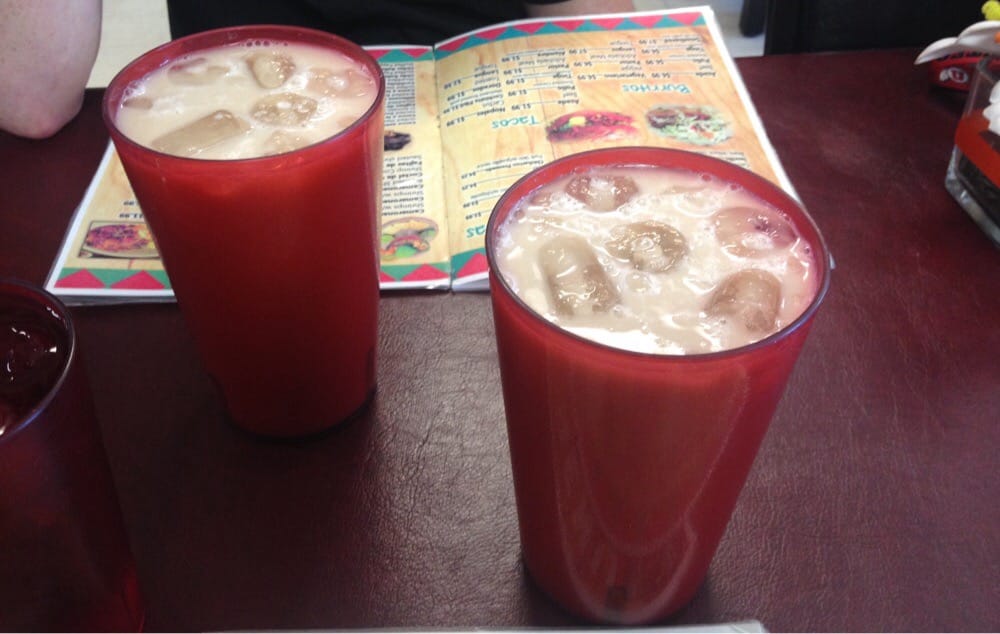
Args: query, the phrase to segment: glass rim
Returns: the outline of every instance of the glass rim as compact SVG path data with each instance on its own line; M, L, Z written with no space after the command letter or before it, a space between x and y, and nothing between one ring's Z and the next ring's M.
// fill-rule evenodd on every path
M373 118L383 104L386 96L386 80L381 66L369 52L355 42L330 32L301 26L269 24L251 24L214 29L190 34L164 43L137 56L116 73L105 88L101 103L102 119L117 143L122 142L163 159L201 165L232 165L274 160L309 152L352 133ZM372 72L378 86L375 97L369 108L348 126L334 134L293 150L269 155L229 159L186 157L159 151L134 140L123 132L116 124L116 115L126 88L137 79L125 80L135 68L151 58L163 56L159 63L144 71L140 77L159 69L179 57L209 48L229 46L253 39L290 37L293 33L338 44L337 50L362 63ZM209 44L186 47L202 40L213 41ZM293 42L316 46L318 42L304 42L297 40ZM215 40L221 37L227 40Z
M53 294L42 288L16 278L0 277L0 295L12 295L23 299L35 306L51 313L62 323L66 336L67 353L61 365L56 379L41 398L26 412L16 418L13 425L0 430L0 450L9 438L15 437L18 433L31 426L49 406L66 383L68 375L77 355L77 338L74 324L67 306Z
M625 146L593 149L560 157L534 169L510 185L494 206L489 218L485 234L485 247L490 277L498 283L502 291L536 324L554 336L603 351L608 354L649 361L666 360L673 362L692 363L723 359L749 354L756 350L772 346L788 338L809 322L823 301L829 289L834 261L823 236L814 220L805 208L785 190L762 176L740 166L706 155L691 151L653 146ZM500 221L498 212L506 206L510 208L526 194L542 185L543 181L521 193L522 189L545 173L558 170L563 164L593 155L614 157L606 161L594 161L587 167L614 166L639 167L661 167L696 170L682 164L683 160L712 165L725 171L735 171L765 188L798 211L816 236L816 241L809 243L817 252L816 262L821 264L822 276L815 294L801 314L788 324L766 337L745 345L715 351L680 354L636 351L607 344L583 336L560 327L529 306L511 287L496 265L496 256L493 238ZM676 157L679 162L658 164L621 157L640 154L650 153ZM710 168L706 171L717 177L719 172ZM568 175L571 171L559 172L559 177ZM516 191L519 196L512 200ZM749 193L760 198L754 191Z

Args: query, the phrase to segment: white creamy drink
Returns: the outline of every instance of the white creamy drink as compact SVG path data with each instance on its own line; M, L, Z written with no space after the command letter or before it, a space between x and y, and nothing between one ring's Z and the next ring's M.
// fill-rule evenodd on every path
M498 231L495 246L498 270L517 295L532 309L568 331L608 345L634 351L664 354L695 354L730 349L758 341L788 325L803 313L818 291L814 253L785 215L741 188L703 173L643 166L582 170L538 189L521 202Z
M169 154L205 159L234 159L264 156L290 151L331 137L359 119L373 104L379 88L375 80L364 67L335 51L303 44L254 40L196 52L167 64L129 86L115 122L127 137L141 144Z

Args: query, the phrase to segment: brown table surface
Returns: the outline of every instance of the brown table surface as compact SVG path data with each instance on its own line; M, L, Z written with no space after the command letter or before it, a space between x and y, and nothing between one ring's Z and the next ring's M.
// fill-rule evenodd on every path
M824 232L837 262L832 285L706 580L693 602L666 624L707 623L757 618L770 630L997 630L1000 626L1000 253L945 191L942 184L963 96L929 88L925 69L912 66L916 50L740 58L738 65L792 182ZM367 415L322 437L292 445L253 439L230 426L198 360L175 304L76 308L74 313L147 604L149 630L320 628L498 628L584 625L555 606L532 585L521 566L489 300L487 294L383 293L378 394ZM0 273L42 284L108 139L99 115L100 92L89 92L81 115L53 139L33 142L0 134Z

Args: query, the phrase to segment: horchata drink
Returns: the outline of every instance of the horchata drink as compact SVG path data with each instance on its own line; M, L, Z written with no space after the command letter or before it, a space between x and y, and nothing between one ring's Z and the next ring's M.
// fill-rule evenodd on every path
M497 231L497 266L513 290L535 311L569 331L605 344L639 352L666 354L686 354L712 352L746 345L776 332L800 316L816 294L817 282L812 250L783 212L749 194L745 189L714 176L685 169L648 166L605 166L583 169L541 187L524 200Z
M332 34L296 27L250 26L201 33L170 42L133 62L112 81L105 96L104 116L130 182L154 236L173 289L209 373L218 384L233 422L254 432L279 436L303 435L329 427L359 410L374 392L378 293L378 233L383 142L384 80L380 67L363 49Z
M164 153L203 159L237 159L258 157L291 151L333 136L359 120L375 101L379 88L376 78L365 66L331 48L266 39L254 39L190 53L154 71L128 87L116 120L118 128L132 140Z
M494 313L523 555L528 569L539 585L570 610L598 621L637 623L661 619L689 601L704 576L829 280L829 258L815 225L793 199L768 181L736 166L698 154L655 148L615 148L569 156L542 167L515 184L496 205L486 233Z

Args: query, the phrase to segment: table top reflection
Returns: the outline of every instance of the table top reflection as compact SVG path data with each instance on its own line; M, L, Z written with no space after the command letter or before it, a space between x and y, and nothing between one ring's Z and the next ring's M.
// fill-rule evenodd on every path
M769 630L996 630L1000 625L996 561L1000 561L1000 464L1000 253L948 195L942 184L964 96L931 88L912 50L744 58L736 62L796 191L825 234L837 264L830 290L704 584L693 602L665 625L758 620ZM366 414L316 439L285 443L261 441L230 426L174 304L79 307L73 310L148 609L148 630L573 627L584 624L559 609L534 587L521 565L488 295L414 292L382 294L378 393ZM42 284L108 140L99 114L100 91L90 91L80 116L53 139L32 142L0 134L0 273Z

